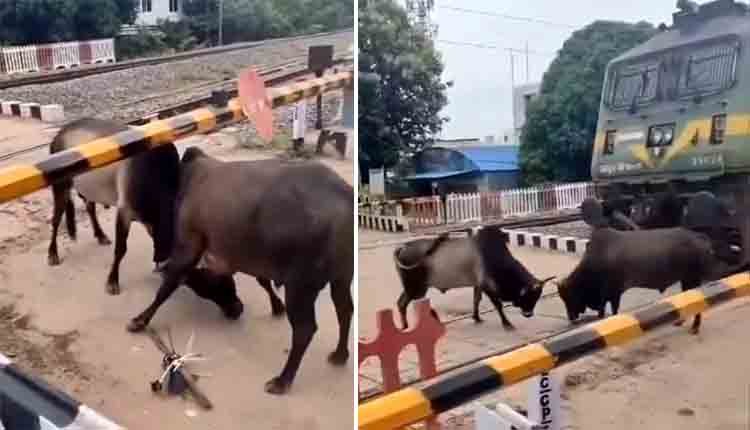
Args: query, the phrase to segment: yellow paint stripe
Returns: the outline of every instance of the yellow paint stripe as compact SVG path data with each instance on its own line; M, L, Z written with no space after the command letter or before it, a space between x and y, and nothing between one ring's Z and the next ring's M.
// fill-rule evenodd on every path
M88 159L89 164L93 168L105 165L116 161L122 158L121 145L111 137L97 139L88 143L77 146L75 150Z
M216 122L216 117L212 111L206 108L202 108L189 112L197 126L197 133L203 133L211 131L216 128L217 120Z
M391 430L398 429L406 425L423 420L433 414L429 401L418 389L406 388L384 396L366 403L358 407L358 425L360 430Z
M173 142L176 138L175 130L165 121L154 121L139 127L144 134L146 138L150 138L153 145L155 145Z
M732 115L727 117L727 122L726 127L725 134L729 136L744 136L750 134L750 115L746 114L738 114L736 115Z
M502 376L503 385L509 385L527 378L534 375L554 368L556 360L554 356L545 348L539 344L531 344L513 351L487 359L484 363L492 368Z
M45 187L47 184L43 174L40 170L33 166L29 165L15 165L0 170L0 202L6 202L18 197L35 191Z
M686 318L701 312L708 308L708 304L702 291L694 289L664 299L664 301L673 305L679 313L681 318Z
M682 132L676 140L670 147L660 162L662 166L669 162L673 158L693 146L691 142L697 131L699 138L699 142L706 139L710 136L711 124L711 118L703 118L689 121L686 125Z
M241 104L238 98L234 98L228 102L228 106L229 110L233 112L233 118L236 122L245 118L245 116Z
M741 273L722 279L722 282L732 288L735 289L737 296L743 296L750 295L750 274L746 273Z
M643 333L639 323L634 317L628 314L621 314L612 316L593 325L591 328L600 334L608 346L616 346L630 341L641 336Z
M639 144L630 146L630 150L634 157L646 165L647 167L651 168L655 167L653 161L645 145L646 144Z

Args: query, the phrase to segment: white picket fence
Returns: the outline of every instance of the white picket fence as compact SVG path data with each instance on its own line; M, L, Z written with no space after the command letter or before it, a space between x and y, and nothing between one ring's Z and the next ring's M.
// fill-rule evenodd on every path
M447 223L463 223L488 219L526 216L549 212L576 209L586 198L595 196L595 189L593 183L585 182L506 190L501 192L485 193L450 194L446 196L445 209ZM428 224L421 218L419 224ZM432 224L440 223L436 218ZM422 212L420 218L425 217Z
M8 74L36 72L44 70L52 70L75 67L85 64L91 64L115 61L115 48L113 39L97 39L97 40L65 42L48 44L6 47L0 48L0 72Z

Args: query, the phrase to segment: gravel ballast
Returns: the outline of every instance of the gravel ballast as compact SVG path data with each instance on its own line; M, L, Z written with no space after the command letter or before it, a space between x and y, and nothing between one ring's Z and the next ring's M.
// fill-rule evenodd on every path
M3 90L0 98L48 104L62 104L65 109L66 121L88 116L121 120L128 120L179 103L207 95L211 92L205 87L142 102L136 101L153 95L220 80L236 78L239 71L251 65L268 66L279 64L306 55L311 45L334 44L334 55L345 55L353 42L353 31L334 34L289 41L270 41L262 45L242 50L151 66L147 66L44 85L33 85Z

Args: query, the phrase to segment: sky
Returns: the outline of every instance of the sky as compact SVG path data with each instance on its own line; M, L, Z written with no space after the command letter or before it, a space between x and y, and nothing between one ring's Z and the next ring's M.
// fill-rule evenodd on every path
M437 47L442 54L445 65L444 80L454 80L454 86L448 92L449 103L442 113L452 119L444 127L441 138L469 138L490 135L500 136L502 131L512 127L511 55L508 51L452 44L447 42L479 44L524 50L527 42L530 51L528 73L525 54L514 53L514 82L518 85L527 82L540 82L545 71L564 42L574 31L598 19L634 22L644 20L656 25L663 22L671 25L671 14L676 11L676 0L494 0L435 0L435 8L432 15L433 22L438 25ZM449 7L475 10L542 20L546 23L522 21L450 10Z

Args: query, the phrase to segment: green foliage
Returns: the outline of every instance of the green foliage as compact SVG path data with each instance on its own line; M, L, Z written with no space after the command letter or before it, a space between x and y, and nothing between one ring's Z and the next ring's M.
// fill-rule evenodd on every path
M391 167L401 159L431 143L434 135L438 133L446 119L439 116L439 112L447 103L445 91L449 84L441 82L443 66L440 56L429 37L411 26L405 10L393 0L383 0L376 2L359 2L359 109L358 127L360 160L372 168L383 166Z
M522 144L520 150L520 161L525 182L531 184L548 181L576 181L589 179L593 144L603 83L608 62L633 47L649 39L656 32L652 25L644 22L634 24L605 21L596 21L573 34L565 43L543 78L540 96L531 103L527 112L527 120L522 133Z
M135 17L135 2L131 0L44 0L8 1L0 1L0 40L9 45L36 44L63 41L113 37L119 30L122 24L131 23Z
M353 4L351 0L224 0L223 42L228 43L257 40L327 31L353 26ZM218 0L183 0L183 14L194 35L200 43L216 44L218 36Z
M115 45L116 51L116 57L120 60L124 60L147 56L155 56L163 54L168 48L164 40L164 36L160 34L145 30L140 30L134 35L119 37Z

